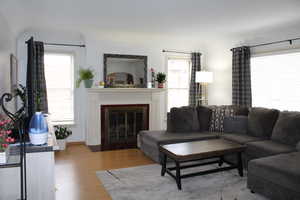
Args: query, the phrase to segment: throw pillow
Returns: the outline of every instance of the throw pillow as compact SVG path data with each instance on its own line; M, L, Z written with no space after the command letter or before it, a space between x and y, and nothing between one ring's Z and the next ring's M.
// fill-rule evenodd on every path
M246 116L239 115L237 116L229 117L225 117L224 120L224 132L227 133L232 133L245 134L247 133L248 121L248 117Z
M170 120L171 132L195 132L200 130L198 119L198 116L196 108L192 107L182 107L180 108L171 108L170 115Z
M173 132L171 125L172 125L171 120L170 116L171 118L169 111L167 114L167 132Z
M232 106L232 107L234 111L234 115L236 115L240 116L240 115L244 116L248 116L249 110L249 108L244 106L241 106L236 105Z
M278 142L289 145L296 146L296 145L300 140L300 112L289 112L285 111L280 113L278 120L274 128L271 139Z
M267 139L269 139L271 136L273 128L277 120L279 113L279 111L274 109L260 108L251 108L249 113L248 120L248 129L247 133L252 136Z
M214 132L223 132L224 130L224 118L227 116L234 116L234 109L230 106L209 106L210 109L211 107L212 112L211 116L210 125L209 131Z
M197 109L199 123L200 129L200 131L208 131L210 126L210 122L212 111L210 108L203 106L198 106Z

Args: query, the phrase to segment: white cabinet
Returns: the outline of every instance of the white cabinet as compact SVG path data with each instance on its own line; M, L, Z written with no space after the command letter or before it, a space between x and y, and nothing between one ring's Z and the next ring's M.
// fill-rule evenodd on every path
M55 170L54 151L48 151L49 152L26 153L27 158L26 160L27 162L27 200L55 200ZM0 170L0 200L20 199L20 168L4 168Z

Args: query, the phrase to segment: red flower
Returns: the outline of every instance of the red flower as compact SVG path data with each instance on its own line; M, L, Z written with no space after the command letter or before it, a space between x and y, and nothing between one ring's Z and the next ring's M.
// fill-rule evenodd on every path
M2 145L3 148L7 148L8 146L9 145L5 143L3 144Z

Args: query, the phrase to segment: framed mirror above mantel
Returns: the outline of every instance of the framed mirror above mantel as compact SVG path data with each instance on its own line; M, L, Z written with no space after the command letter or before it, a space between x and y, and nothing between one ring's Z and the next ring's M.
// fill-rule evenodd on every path
M104 73L103 71L105 86L107 88L147 88L147 56L137 55L112 54L104 54Z

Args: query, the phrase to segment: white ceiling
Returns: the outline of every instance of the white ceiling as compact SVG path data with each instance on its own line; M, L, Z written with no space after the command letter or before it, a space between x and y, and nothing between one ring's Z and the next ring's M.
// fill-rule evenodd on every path
M83 33L98 35L122 34L129 35L134 39L135 36L185 37L190 38L206 39L211 38L236 38L235 39L250 41L256 38L269 38L271 33L276 33L279 40L288 37L293 37L300 36L300 0L0 0L0 12L9 22L14 33L18 34L28 29L56 29L76 31Z

